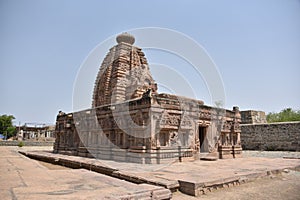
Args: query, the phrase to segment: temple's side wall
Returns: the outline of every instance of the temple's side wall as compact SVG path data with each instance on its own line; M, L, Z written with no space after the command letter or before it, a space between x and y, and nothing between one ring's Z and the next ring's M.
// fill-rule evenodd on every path
M242 146L244 150L273 150L296 151L300 151L300 122L287 122L283 123L259 124L241 124L241 140Z

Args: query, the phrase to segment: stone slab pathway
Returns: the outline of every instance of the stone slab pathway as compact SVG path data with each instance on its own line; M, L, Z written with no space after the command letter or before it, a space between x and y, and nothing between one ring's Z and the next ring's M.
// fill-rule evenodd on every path
M169 190L162 187L145 184L137 184L114 178L94 172L83 169L58 169L54 168L50 169L43 165L38 161L25 157L17 152L22 148L14 147L0 147L0 194L1 200L12 199L64 199L149 199L163 199L170 198L172 194Z

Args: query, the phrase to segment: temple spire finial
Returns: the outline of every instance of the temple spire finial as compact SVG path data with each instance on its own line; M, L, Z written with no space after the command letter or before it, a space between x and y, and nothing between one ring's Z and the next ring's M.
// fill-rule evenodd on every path
M126 43L132 45L134 44L135 40L134 36L126 32L125 32L121 34L116 37L116 40L118 44L124 42L122 43Z

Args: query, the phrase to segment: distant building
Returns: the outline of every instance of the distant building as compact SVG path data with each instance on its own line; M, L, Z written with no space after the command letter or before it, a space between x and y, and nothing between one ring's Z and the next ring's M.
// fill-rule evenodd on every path
M55 125L50 125L35 123L25 123L24 125L20 126L16 126L18 140L39 140L54 139L55 137Z

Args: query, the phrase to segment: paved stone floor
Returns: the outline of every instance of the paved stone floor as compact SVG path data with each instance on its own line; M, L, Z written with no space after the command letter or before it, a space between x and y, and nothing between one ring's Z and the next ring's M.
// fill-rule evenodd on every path
M171 196L171 193L166 188L144 184L139 185L107 176L97 173L82 169L71 169L58 166L54 166L30 159L18 153L18 147L0 147L0 200L13 199L68 199L119 199L123 197L130 197L138 199L149 199L151 195L155 196L156 195ZM30 151L35 148L29 148ZM38 148L41 149L48 149L46 148Z
M102 199L105 197L116 197L127 194L128 192L135 193L149 191L149 187L155 187L147 184L138 185L85 170L81 169L75 170L36 161L26 157L17 153L17 150L29 151L36 150L36 147L32 148L28 147L23 148L13 147L0 147L0 189L1 199L72 199ZM102 161L78 157L53 154L55 156L67 158L71 160L83 162L92 162L96 164L117 169L117 173L135 177L167 185L178 183L178 179L194 183L205 183L217 180L224 180L227 178L239 176L239 177L248 176L254 173L265 173L268 171L290 168L295 168L300 165L300 159L284 159L288 153L289 157L297 158L300 154L300 152L292 152L292 154L287 152L250 152L245 152L244 158L227 160L209 161L193 161L179 163L175 162L164 165L145 165L130 163L123 163L111 161ZM300 173L289 169L289 173L277 174L236 186L217 190L198 197L193 197L177 192L173 194L173 199L265 199L299 199L300 183ZM45 155L54 156L44 151L39 153ZM258 155L265 155L265 157L253 157ZM50 150L46 148L40 148L40 150Z
M198 199L205 200L300 200L300 172L296 171L291 171L288 173L283 173L283 174L260 179L237 186L216 190L207 194L196 197L189 196L184 194L180 192L173 193L173 200L194 200Z

